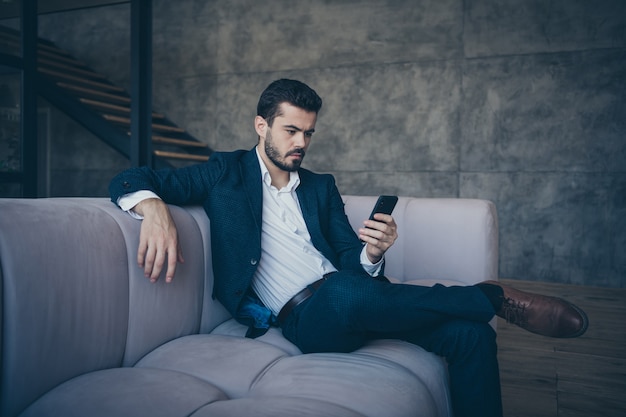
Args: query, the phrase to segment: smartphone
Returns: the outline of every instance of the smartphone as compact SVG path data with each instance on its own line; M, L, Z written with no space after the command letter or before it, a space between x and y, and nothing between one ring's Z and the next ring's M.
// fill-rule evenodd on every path
M374 214L378 213L391 214L393 211L396 204L398 200L398 196L380 195L370 215L369 220L374 220Z

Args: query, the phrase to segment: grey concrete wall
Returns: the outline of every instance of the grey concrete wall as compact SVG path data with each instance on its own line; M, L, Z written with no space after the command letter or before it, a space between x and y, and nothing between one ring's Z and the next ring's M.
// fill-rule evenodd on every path
M419 197L486 198L497 203L500 225L501 277L616 287L626 287L626 3L622 0L428 0L302 1L284 0L250 1L154 0L154 96L156 108L219 151L252 147L256 141L252 125L258 95L269 82L280 77L299 78L314 87L325 100L306 165L309 169L334 173L342 193L363 194L393 193ZM41 17L41 32L123 85L128 85L128 7L124 5Z

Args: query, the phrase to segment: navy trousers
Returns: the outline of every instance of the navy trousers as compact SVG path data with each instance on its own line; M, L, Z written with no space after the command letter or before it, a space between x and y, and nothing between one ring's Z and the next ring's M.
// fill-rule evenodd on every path
M502 413L499 373L497 358L496 334L488 323L495 313L492 304L481 290L474 286L447 287L440 285L425 287L412 285L394 284L377 280L359 271L339 271L331 276L309 299L297 306L281 326L285 337L305 352L350 352L359 348L371 339L398 339L407 341L446 358L448 365L453 409L456 417L501 417Z

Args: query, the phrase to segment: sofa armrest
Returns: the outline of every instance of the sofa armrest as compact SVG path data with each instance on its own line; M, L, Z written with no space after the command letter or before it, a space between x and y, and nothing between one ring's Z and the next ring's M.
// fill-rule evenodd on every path
M400 197L393 215L398 225L399 238L386 255L386 275L404 281L453 282L463 284L472 284L486 280L498 280L498 229L496 208L491 201L472 199L448 199ZM353 227L357 229L367 217L376 200L376 196L349 196L344 196L346 212Z

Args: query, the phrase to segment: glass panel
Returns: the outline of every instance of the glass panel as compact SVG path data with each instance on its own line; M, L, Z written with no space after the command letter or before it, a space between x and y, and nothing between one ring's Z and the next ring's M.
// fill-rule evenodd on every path
M16 69L0 66L0 172L20 172L22 165L21 161L22 157L20 122L20 108L19 104L20 90L20 72Z
M37 173L41 176L40 183L43 189L40 194L51 197L105 197L109 195L108 190L109 183L114 176L121 171L130 167L129 159L108 145L58 108L45 101L40 99L38 113L38 149L40 156Z
M20 20L21 0L15 0L11 1L0 1L0 53L18 56L21 56L20 47Z

